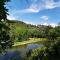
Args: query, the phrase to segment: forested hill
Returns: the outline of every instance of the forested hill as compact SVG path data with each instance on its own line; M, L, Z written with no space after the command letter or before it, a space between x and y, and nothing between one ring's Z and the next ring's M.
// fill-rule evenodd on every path
M21 21L15 20L8 20L9 26L10 24L10 29L15 31L16 32L20 33L25 31L29 29L30 30L37 30L38 27L35 25L27 24Z
M9 25L10 27L10 31L12 36L12 40L17 41L21 41L28 40L28 38L49 38L52 37L50 38L54 37L52 36L57 37L57 33L60 33L60 27L58 26L54 28L50 26L40 25L35 26L37 25L35 25L27 24L21 21L13 20L8 20ZM60 37L60 34L59 35Z
M19 38L21 37L26 38L31 32L33 35L33 31L36 31L38 27L35 25L27 24L21 21L13 20L8 20L9 25L10 27L10 31L11 31L13 36L11 37L14 37L14 40L21 40L23 38ZM29 33L28 34L28 32L29 32ZM24 36L23 37L23 35L24 35ZM23 40L24 40L25 39L23 39Z
M37 25L37 26L32 24L28 24L24 22L16 20L8 20L8 22L12 28L13 25L14 27L23 29L24 28L30 28L30 29L32 28L35 29L33 28L38 29L40 28L41 30L43 27L43 29L47 27L52 27L50 26L41 25Z
M37 26L36 25L28 24L24 22L16 20L8 20L8 23L11 25L13 25L17 27L24 28L22 27L27 28L25 27L30 28L36 28Z

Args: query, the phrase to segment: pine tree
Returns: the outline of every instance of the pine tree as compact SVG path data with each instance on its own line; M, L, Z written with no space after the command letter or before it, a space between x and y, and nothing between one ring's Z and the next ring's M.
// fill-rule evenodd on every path
M6 49L12 46L12 42L10 38L9 32L10 28L8 26L7 20L7 16L8 12L7 14L8 10L7 8L6 10L5 4L11 0L0 0L0 51L1 53L5 51L6 51Z

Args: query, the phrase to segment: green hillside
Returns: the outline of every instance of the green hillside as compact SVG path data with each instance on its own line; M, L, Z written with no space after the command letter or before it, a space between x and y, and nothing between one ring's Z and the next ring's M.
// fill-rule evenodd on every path
M8 20L9 26L10 26L10 32L11 32L12 36L14 38L15 41L20 40L20 37L22 37L23 40L25 40L24 37L29 37L27 36L29 31L29 32L30 35L30 32L33 32L34 30L37 30L37 27L35 25L27 24L21 21L16 21L16 20ZM23 35L24 35L24 36ZM22 36L23 36L23 37Z

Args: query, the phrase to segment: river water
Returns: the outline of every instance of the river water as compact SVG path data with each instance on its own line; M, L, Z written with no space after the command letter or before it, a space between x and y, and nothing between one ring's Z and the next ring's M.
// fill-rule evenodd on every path
M35 43L33 44L28 44L26 45L13 47L12 49L8 49L6 53L7 54L1 55L0 56L0 60L12 60L12 58L15 58L15 60L21 60L21 58L22 58L27 55L25 54L30 51L29 50L35 49L39 47L40 47L44 46L41 44Z

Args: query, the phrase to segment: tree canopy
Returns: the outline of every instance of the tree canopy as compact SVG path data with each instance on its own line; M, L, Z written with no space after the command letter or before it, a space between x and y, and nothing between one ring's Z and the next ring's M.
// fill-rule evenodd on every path
M7 20L7 16L8 12L7 14L8 10L5 6L5 5L7 5L5 4L11 0L0 0L0 50L1 48L0 52L4 51L9 47L11 47L12 43L11 45L12 40L11 42L9 32L10 28L8 26Z
M6 3L10 1L11 0L0 0L0 21L2 19L6 20L4 19L7 19L7 16L8 12L7 14L8 10L5 6L6 4Z

